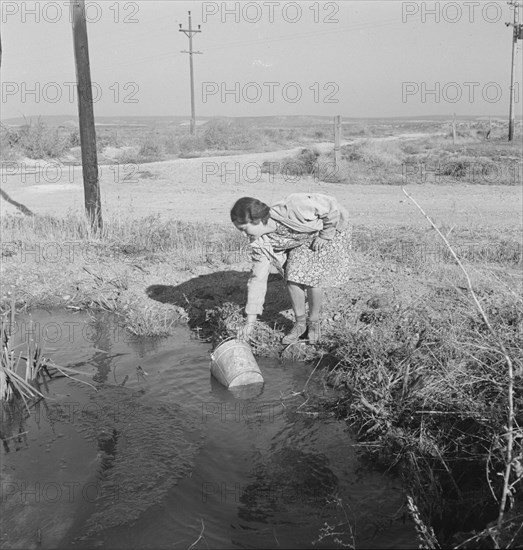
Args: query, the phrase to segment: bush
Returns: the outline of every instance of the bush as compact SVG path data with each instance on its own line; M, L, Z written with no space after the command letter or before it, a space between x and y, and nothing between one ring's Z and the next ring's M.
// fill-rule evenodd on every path
M342 158L351 162L356 161L361 161L374 167L385 167L400 166L404 159L405 154L400 145L396 142L376 142L366 140L358 144L345 146L341 148Z
M22 153L26 156L32 159L57 158L64 154L69 147L68 138L61 137L57 128L52 129L39 119L35 124L31 122L22 126L19 131L19 143Z
M198 151L199 152L205 150L205 143L201 135L184 135L179 140L179 154L183 157L194 156L194 152Z
M206 146L211 149L222 149L226 150L229 148L230 134L229 125L221 120L216 122L211 122L204 132L203 139Z
M169 132L163 137L162 144L164 152L168 154L176 154L179 152L180 148L179 144L179 140L175 132Z
M318 173L318 159L320 155L319 151L308 149L302 149L295 158L288 157L283 160L280 166L280 172L287 176L296 176L313 175Z
M338 183L347 181L349 172L348 167L348 162L342 159L338 166L335 165L332 153L326 154L321 154L317 150L304 148L294 157L287 157L278 162L271 162L267 161L263 162L261 169L261 173L271 173L269 174L281 173L285 179L290 180L295 177L312 176L318 181L322 181L332 183Z
M98 152L102 152L107 147L118 147L119 145L117 130L112 128L111 130L97 131L97 148Z
M146 161L149 160L151 161L160 159L162 156L162 147L154 136L148 136L143 143L140 148L138 152L139 158Z
M20 136L16 129L11 128L2 124L0 128L0 154L2 160L14 160L18 155L20 148Z
M218 150L241 149L256 147L261 141L261 135L245 125L229 123L225 121L212 121L206 128L203 135L204 142L207 148Z
M81 141L80 137L79 130L78 128L73 128L69 133L67 137L67 142L69 147L76 147L81 146ZM98 144L98 140L97 138L97 142Z

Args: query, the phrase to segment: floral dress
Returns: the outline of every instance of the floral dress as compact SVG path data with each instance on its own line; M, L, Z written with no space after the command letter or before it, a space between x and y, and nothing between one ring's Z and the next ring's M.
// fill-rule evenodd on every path
M277 228L275 232L268 235L274 250L287 252L287 260L284 267L284 280L312 287L335 287L347 284L350 279L352 236L350 228L335 232L335 237L326 244L318 251L314 251L309 247L318 233L304 233L295 231L277 221Z

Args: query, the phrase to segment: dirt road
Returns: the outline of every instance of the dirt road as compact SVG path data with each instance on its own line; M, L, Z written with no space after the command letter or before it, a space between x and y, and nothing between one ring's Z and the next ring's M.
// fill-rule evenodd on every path
M104 216L109 218L113 215L139 217L155 213L177 219L229 223L229 210L235 200L242 196L254 196L266 202L271 203L292 192L319 192L336 196L349 209L354 224L377 225L408 225L426 226L427 222L398 186L334 184L315 181L313 177L286 177L261 172L260 167L264 161L277 161L294 154L298 149L252 154L174 160L137 165L101 165L100 183ZM410 184L405 187L434 219L436 223L463 227L522 228L523 195L521 186L452 185ZM5 165L1 177L2 197L0 208L2 214L19 212L22 206L35 213L51 213L62 216L69 211L83 211L84 200L81 167L63 166L42 161L31 166L29 162L10 166ZM320 149L326 149L333 144L320 144Z

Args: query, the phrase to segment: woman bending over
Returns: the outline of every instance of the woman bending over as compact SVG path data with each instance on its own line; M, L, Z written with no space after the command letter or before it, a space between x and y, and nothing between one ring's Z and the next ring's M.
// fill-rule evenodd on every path
M247 317L244 335L248 339L258 315L262 313L267 287L268 276L273 266L285 277L295 317L295 323L289 334L283 338L282 343L287 344L296 342L300 339L307 339L311 343L316 343L320 337L320 321L323 293L323 288L341 286L349 282L350 270L351 231L348 222L348 211L333 197L316 193L293 193L271 207L252 197L243 197L236 202L231 210L231 220L237 228L250 238L253 264L248 284L247 302L245 312ZM308 316L306 317L306 295L308 300Z

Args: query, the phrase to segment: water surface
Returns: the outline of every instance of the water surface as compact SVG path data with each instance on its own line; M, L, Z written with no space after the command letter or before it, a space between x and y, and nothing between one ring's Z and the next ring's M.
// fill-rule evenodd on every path
M301 393L315 366L263 358L258 361L266 383L229 392L209 375L209 345L198 341L181 325L172 337L161 339L139 339L120 329L109 317L39 311L18 320L15 338L24 339L31 331L55 363L75 368L86 374L80 378L96 386L97 390L63 377L49 384L49 398L19 417L3 414L2 495L2 545L11 548L190 548L248 548L418 548L413 526L405 517L403 489L398 479L374 470L359 458L356 445L343 423L322 412L313 399L329 391L312 378L307 385L308 402Z

